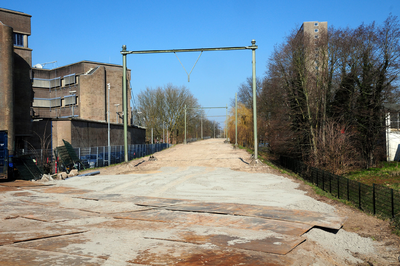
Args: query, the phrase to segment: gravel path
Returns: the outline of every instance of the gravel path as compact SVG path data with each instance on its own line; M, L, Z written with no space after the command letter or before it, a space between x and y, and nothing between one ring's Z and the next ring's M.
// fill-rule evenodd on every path
M305 191L299 189L299 183L280 175L265 165L254 167L249 166L250 156L245 150L233 149L231 145L223 143L222 139L212 139L184 145L178 145L167 150L154 154L158 161L135 161L101 170L101 176L85 177L76 177L66 181L63 185L84 189L90 189L102 193L114 193L119 194L123 197L132 195L193 200L208 202L249 204L280 207L289 209L304 210L333 214L337 213L335 207L307 196ZM299 246L292 254L300 265L343 265L356 264L365 262L361 258L369 257L376 253L374 241L370 238L365 238L342 229L337 232L327 231L313 228L304 235L310 240L307 244ZM393 257L390 262L395 263L397 258Z
M31 265L45 265L54 263L74 265L206 265L291 265L399 265L397 258L400 252L397 238L388 233L388 226L384 222L343 205L318 196L304 184L265 165L249 166L250 156L245 150L234 149L222 139L212 139L184 145L178 145L155 154L157 161L148 161L148 157L110 167L100 169L100 175L81 177L77 176L64 180L45 182L49 187L26 187L22 190L7 187L0 195L0 203L4 207L0 217L8 226L5 231L0 228L0 235L20 230L20 226L13 228L13 224L22 224L27 228L36 228L33 233L40 236L37 240L0 246L0 263L8 263L21 254L35 257ZM279 213L296 213L300 215L315 212L322 217L349 217L340 230L312 227L302 223L285 220L260 218L257 208L261 210L277 209ZM182 210L185 206L229 206L240 211L234 215L223 211L199 213ZM279 250L281 243L292 243L294 248L287 254L259 252L257 248L265 250L264 240ZM45 237L51 231L39 232L44 226L57 228L59 237L55 239ZM286 234L287 230L301 233L300 235ZM69 236L63 236L63 232L76 232ZM384 232L386 238L376 241ZM53 254L50 261L48 254ZM186 264L182 261L193 261ZM27 229L26 234L32 233Z

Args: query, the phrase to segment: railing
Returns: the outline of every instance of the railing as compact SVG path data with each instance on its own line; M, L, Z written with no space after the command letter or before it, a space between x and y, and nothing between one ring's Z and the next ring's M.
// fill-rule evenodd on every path
M86 168L90 168L101 167L123 162L125 157L124 150L124 145L118 146L111 146L110 156L109 157L108 146L95 147L83 148L74 148L74 150L85 166ZM156 144L144 144L128 145L128 160L134 160L132 159L143 157L165 149L170 147L172 144L162 143L158 143Z
M300 175L304 179L314 184L325 191L340 199L347 200L363 211L389 218L394 218L399 224L397 225L400 229L400 190L396 190L380 185L374 184L371 186L340 176L312 167L308 166L302 162L292 158L281 156L280 159L280 164L284 167Z
M101 167L124 162L125 157L124 154L124 145L118 146L111 146L110 157L108 151L108 146L81 148L74 148L77 155L85 166L85 168L90 168ZM54 162L56 161L55 154L52 150L46 150L36 149L38 150L18 151L15 155L30 155L34 162L47 173L50 171L53 173L55 172L55 166ZM163 150L172 146L171 144L163 143L158 143L156 144L142 144L128 145L128 159L131 160L153 154L156 152ZM83 167L77 166L79 170ZM57 168L61 167L58 163ZM57 171L62 170L63 169L57 169Z

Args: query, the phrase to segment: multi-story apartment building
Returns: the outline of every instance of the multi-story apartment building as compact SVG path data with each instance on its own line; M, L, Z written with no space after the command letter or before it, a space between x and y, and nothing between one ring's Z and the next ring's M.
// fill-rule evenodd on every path
M118 65L84 61L53 69L32 68L34 97L32 109L34 118L76 118L103 122L107 122L107 112L110 111L110 122L117 123L122 123L122 66ZM130 98L130 88L128 88L127 97L129 106ZM128 80L130 75L130 71L128 71ZM106 84L110 84L110 90Z
M304 54L307 55L305 62L307 66L307 69L312 70L311 72L316 73L321 67L326 66L327 58L327 51L321 51L321 45L320 40L321 38L326 36L328 28L328 22L310 21L312 22L303 22L303 23L298 32L298 34L301 34L303 38L305 49L307 49Z
M82 147L103 146L107 145L108 122L111 122L111 145L123 145L122 125L123 121L123 94L122 90L123 70L121 65L117 65L86 61L76 63L52 69L41 68L39 64L32 69L34 97L32 107L34 122L33 132L41 136L52 132L52 144L57 146L63 144L62 139L70 141L73 146ZM145 129L131 125L128 128L128 142L132 144L144 143ZM128 110L130 110L130 89L128 86L127 95ZM40 137L31 143L36 147L40 145ZM131 121L131 112L128 112L128 121ZM127 74L128 82L130 78L129 69ZM46 129L46 133L42 130Z
M8 136L8 149L10 154L23 153L28 149L53 148L63 144L62 138L68 141L75 147L107 146L108 130L111 135L111 145L123 145L123 108L122 82L123 70L121 65L84 61L52 69L44 69L40 63L32 67L32 50L28 46L28 38L31 33L31 16L21 12L0 8L0 131L7 132ZM145 143L145 129L140 127L128 125L128 144ZM130 88L128 88L127 97L128 110L130 110ZM129 85L130 73L128 69L127 77ZM128 111L128 122L132 113ZM107 84L111 84L109 90ZM110 130L107 129L110 122Z
M31 79L32 50L28 46L28 38L31 34L31 15L16 11L0 8L0 117L0 131L7 132L8 138L8 149L10 154L14 154L14 150L26 148L28 139L31 135L31 120L30 111L33 95Z

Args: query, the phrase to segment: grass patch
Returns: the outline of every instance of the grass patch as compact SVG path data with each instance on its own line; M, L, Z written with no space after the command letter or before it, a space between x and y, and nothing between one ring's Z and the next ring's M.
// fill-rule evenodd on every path
M355 171L343 175L348 178L368 185L377 184L389 187L400 191L400 167L399 162L380 162L377 166L372 168Z

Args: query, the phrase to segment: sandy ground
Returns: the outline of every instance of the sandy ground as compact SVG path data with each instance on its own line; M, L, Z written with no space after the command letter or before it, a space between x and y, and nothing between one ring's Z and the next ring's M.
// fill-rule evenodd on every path
M175 199L182 203L193 201L202 204L228 204L226 206L261 206L267 208L278 208L301 213L317 212L328 217L348 217L340 230L314 227L300 236L306 240L284 256L272 256L270 262L277 259L279 265L399 265L400 245L399 238L391 234L389 222L380 220L343 204L318 196L304 184L265 165L249 166L250 155L243 150L233 148L220 139L212 139L184 145L179 145L155 154L157 161L149 161L148 157L110 167L100 169L101 174L95 176L75 177L62 181L46 182L53 185L52 190L48 190L44 197L42 191L31 189L28 195L20 195L20 199L48 206L55 205L59 208L85 211L103 215L90 215L76 219L60 219L56 224L78 228L85 228L85 242L81 239L74 244L63 247L63 252L71 252L78 255L91 254L95 259L106 258L98 265L179 265L177 258L183 258L189 251L194 253L201 249L201 257L196 263L180 265L207 265L205 257L212 258L217 252L231 252L229 258L246 256L248 260L230 259L222 256L221 263L210 263L214 265L268 265L251 262L250 258L262 261L263 254L243 249L230 249L218 250L218 242L205 241L206 236L214 235L230 237L227 246L233 246L248 242L255 243L261 239L273 238L291 241L289 237L275 230L255 230L255 228L235 228L236 219L248 219L240 217L218 214L211 217L209 213L196 215L195 219L218 219L219 223L216 227L203 223L190 227L182 227L173 222L188 218L188 213L172 212L183 216L178 219L172 216L170 226L160 228L148 225L146 218L139 224L129 224L128 220L120 219L135 212L147 211L149 204L137 204L138 196L153 197L157 199ZM176 236L189 235L204 236L199 246L192 251L193 247L186 243L175 242ZM1 194L1 202L11 204L14 191ZM157 217L164 215L164 220L171 213L164 209L157 212ZM62 188L74 188L75 192L62 192ZM167 253L169 257L157 258L158 254ZM0 252L17 252L14 250L0 249ZM174 240L167 243L161 239ZM224 219L230 219L222 225ZM61 189L56 194L54 189ZM134 205L132 197L136 197ZM165 207L165 203L157 206Z

